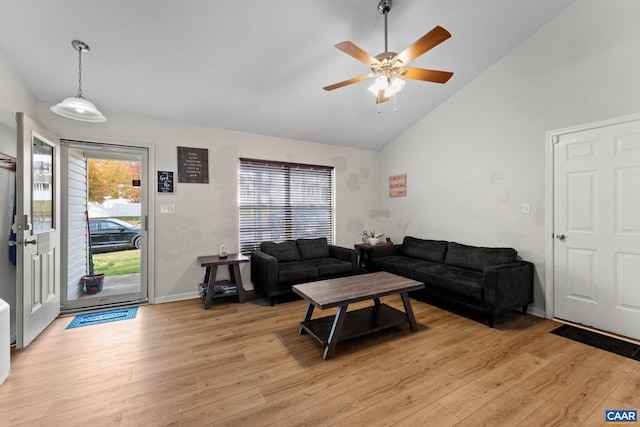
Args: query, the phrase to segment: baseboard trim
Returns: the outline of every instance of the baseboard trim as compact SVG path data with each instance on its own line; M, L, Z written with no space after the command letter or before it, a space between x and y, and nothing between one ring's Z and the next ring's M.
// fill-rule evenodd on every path
M159 297L161 296L156 296L154 300L154 304L166 303L171 302L186 300L190 299L201 298L199 292L195 291L190 292L165 296Z
M543 318L547 318L545 310L538 307L533 306L529 306L527 310L527 313L535 316Z

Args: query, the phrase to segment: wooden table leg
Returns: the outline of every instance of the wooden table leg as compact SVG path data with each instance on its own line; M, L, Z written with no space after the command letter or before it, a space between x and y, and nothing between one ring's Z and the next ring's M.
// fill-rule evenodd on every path
M210 267L206 267L205 274L205 280L208 284L207 289L207 294L205 300L205 304L204 308L209 309L212 304L214 292L214 287L217 270L217 266L214 265Z
M411 305L409 297L407 293L403 292L401 295L406 315L412 332L416 332L418 328Z
M326 360L330 357L335 349L337 343L339 339L341 330L346 316L348 305L340 305L336 314L323 355L323 359Z
M310 320L311 320L314 309L314 305L310 302L309 302L306 309L302 322L306 322ZM304 329L301 326L298 333L301 334L305 333Z
M235 284L238 297L240 303L244 303L246 301L245 290L244 290L241 276L239 266L239 264L229 265L229 270L231 281Z

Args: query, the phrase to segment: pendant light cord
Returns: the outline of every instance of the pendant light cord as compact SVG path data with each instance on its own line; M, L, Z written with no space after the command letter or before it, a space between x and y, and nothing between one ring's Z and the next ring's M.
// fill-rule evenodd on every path
M77 97L83 99L82 82L82 48L81 46L78 50L79 56L79 62L78 60L79 68L79 73L78 71L79 80Z

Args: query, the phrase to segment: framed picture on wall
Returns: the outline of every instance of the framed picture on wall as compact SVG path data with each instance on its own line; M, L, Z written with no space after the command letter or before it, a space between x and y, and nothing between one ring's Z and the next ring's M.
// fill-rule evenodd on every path
M406 173L397 175L389 176L389 197L399 197L407 195L407 177Z
M183 183L209 183L209 178L208 153L208 149L193 148L187 147L177 147L178 153L178 182Z
M174 175L173 171L158 171L157 183L158 193L174 193Z

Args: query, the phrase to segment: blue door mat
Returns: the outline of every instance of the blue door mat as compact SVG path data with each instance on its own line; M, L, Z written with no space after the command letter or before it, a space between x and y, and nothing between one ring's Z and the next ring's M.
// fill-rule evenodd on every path
M88 313L76 315L71 323L67 327L66 329L70 329L74 328L118 321L123 320L132 319L136 317L138 309L138 307L129 307L131 308L116 309L112 310Z

